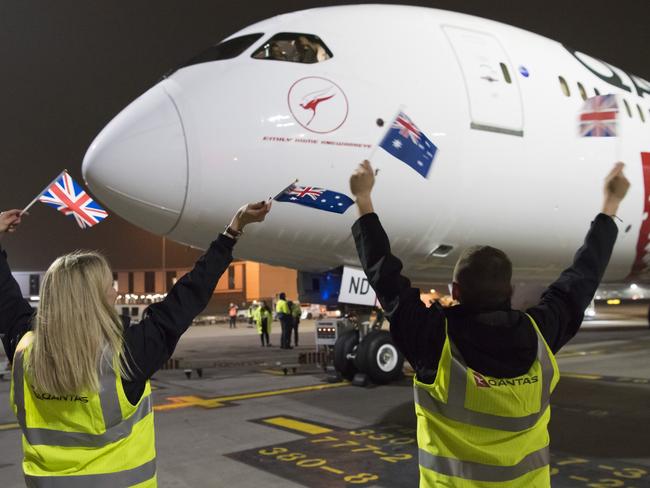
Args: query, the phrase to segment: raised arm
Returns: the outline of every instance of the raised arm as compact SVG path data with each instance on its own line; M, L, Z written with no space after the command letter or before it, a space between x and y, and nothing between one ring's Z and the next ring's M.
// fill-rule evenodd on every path
M132 381L139 382L150 378L172 355L180 337L189 327L194 319L207 305L221 276L232 260L232 250L237 239L247 224L264 220L271 207L271 202L260 202L242 207L235 215L226 231L217 237L206 252L196 263L193 269L181 278L177 282L162 302L154 304L147 308L144 318L139 324L127 328L125 332L126 345L128 349L127 354L133 374Z
M364 161L350 178L351 192L355 195L360 217L353 226L352 230L361 264L371 285L375 291L390 323L391 334L397 345L409 361L416 369L431 356L431 349L438 327L444 323L444 318L441 312L436 308L427 309L420 297L420 290L411 286L410 280L401 274L402 262L392 254L389 240L374 210L371 195L374 184L374 173L369 161Z
M562 272L561 276L543 293L540 304L528 310L538 324L547 342L553 351L557 352L577 333L584 317L584 312L592 300L607 267L617 237L618 229L613 219L617 212L620 204L627 192L630 184L623 173L624 163L617 163L605 180L602 211L593 221L583 244L575 255L572 265Z
M8 263L6 253L0 245L0 334L6 355L11 362L17 344L25 333L31 329L32 308L27 301L23 299L20 287L13 277ZM21 222L22 215L20 210L10 210L0 213L0 239L7 233L13 233Z

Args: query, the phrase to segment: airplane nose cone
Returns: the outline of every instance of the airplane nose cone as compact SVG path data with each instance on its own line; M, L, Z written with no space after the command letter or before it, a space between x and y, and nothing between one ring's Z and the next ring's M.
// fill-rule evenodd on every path
M167 234L173 229L181 215L186 193L188 164L185 137L180 117L172 99L159 83L130 104L107 125L92 143L84 158L82 169L84 179L94 195L112 210L132 223L157 234Z

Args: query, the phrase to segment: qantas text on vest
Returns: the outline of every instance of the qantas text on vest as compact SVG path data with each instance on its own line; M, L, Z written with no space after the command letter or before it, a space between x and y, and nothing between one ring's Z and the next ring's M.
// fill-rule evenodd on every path
M517 386L529 384L533 384L538 382L538 375L528 376L523 376L515 378L486 378L478 373L477 372L473 372L474 379L478 387L487 387L512 386Z
M73 395L61 396L54 395L47 393L39 393L32 387L34 394L38 400L56 400L63 401L80 402L85 404L88 403L88 397L82 396Z

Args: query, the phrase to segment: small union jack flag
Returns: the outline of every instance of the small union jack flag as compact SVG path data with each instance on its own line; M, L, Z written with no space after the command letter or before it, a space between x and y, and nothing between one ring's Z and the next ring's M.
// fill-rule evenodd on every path
M299 186L292 184L274 198L277 201L293 203L325 211L342 214L355 202L351 198L344 194L322 188L310 186Z
M389 153L402 161L408 165L422 176L426 178L428 175L437 151L437 148L404 112L400 112L391 125L379 146Z
M93 226L105 219L109 214L97 204L73 179L65 170L45 191L38 199L38 200L55 208L67 216L73 216L81 228L88 228Z
M409 138L415 144L419 143L421 131L417 127L405 113L400 112L393 123L392 127L398 129L401 136L405 138Z
M294 186L289 188L289 193L296 196L298 198L310 197L313 200L317 200L325 190L324 189L308 186L306 187Z
M591 97L584 102L580 115L579 124L579 133L581 137L613 137L617 136L617 124L618 106L616 96L612 94Z

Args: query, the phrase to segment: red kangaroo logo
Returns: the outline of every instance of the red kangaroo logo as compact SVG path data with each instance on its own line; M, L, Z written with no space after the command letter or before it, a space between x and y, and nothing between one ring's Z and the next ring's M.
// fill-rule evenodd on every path
M484 377L477 372L473 372L473 374L477 387L485 387L490 388L489 384Z
M319 104L334 97L336 94L328 94L333 87L332 86L328 87L328 88L314 92L308 94L303 97L303 102L299 104L303 109L312 111L312 115L310 119L307 123L308 126L312 122L316 114L316 111Z

